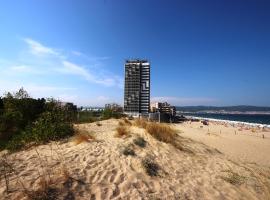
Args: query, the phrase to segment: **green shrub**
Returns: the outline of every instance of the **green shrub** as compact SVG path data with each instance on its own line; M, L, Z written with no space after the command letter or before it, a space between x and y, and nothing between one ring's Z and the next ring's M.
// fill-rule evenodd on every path
M135 156L136 155L135 152L130 145L126 146L125 146L122 151L122 153L126 156L130 155L131 156Z
M102 119L104 120L112 118L114 118L118 119L124 116L121 112L117 112L110 109L104 109L104 111L102 113Z
M64 120L64 116L63 113L59 112L46 112L41 114L41 115L36 122L34 122L32 126L28 126L25 131L21 133L16 135L7 143L6 148L11 151L16 151L21 149L25 147L31 143L37 144L41 144L57 140L73 135L74 132L72 124Z
M71 123L65 121L64 116L64 114L60 112L44 112L40 117L33 125L30 133L28 133L31 139L37 143L45 143L50 141L51 140L57 140L73 135L74 131Z
M48 99L46 103L45 98L37 99L30 98L27 92L22 88L14 94L8 93L2 98L0 98L0 149L6 148L12 151L20 149L32 143L37 144L48 142L52 140L57 140L69 136L73 134L73 128L72 123L77 117L77 107L72 103L68 103L64 105L52 99Z
M137 138L133 140L134 144L136 144L138 146L143 147L141 148L145 147L147 142L145 141L143 137L137 137Z
M94 122L98 120L101 114L102 113L99 113L91 111L81 111L79 112L78 112L77 116L76 123L89 123Z
M6 112L1 116L0 117L0 139L3 140L8 140L19 131L20 131L23 117L21 113L18 111L8 111L10 112Z
M26 91L25 92L22 87L18 92L13 95L11 93L7 93L4 98L0 100L0 140L10 140L12 137L21 132L24 131L25 127L30 124L37 119L42 112L44 112L45 99L36 99L30 98Z
M25 145L26 144L25 139L28 137L24 134L21 134L13 136L13 138L9 141L8 142L5 147L10 151L13 151L11 152L16 151L22 149Z
M159 165L157 164L151 156L149 156L145 157L142 161L142 165L146 172L149 176L157 176L158 174L158 172L160 169Z
M4 150L4 148L5 150L8 142L5 140L0 140L0 151Z

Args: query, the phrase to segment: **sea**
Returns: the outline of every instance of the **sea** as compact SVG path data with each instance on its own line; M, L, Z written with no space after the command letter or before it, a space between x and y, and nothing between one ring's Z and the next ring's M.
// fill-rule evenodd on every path
M223 121L238 122L242 123L241 122L249 124L260 125L266 125L268 128L270 125L270 115L262 114L226 114L208 113L185 113L182 115L189 117L195 117L205 119L211 119Z

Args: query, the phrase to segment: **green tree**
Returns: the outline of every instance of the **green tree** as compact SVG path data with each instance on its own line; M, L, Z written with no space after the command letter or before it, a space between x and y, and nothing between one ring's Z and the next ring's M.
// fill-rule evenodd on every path
M29 135L30 141L33 141L37 143L44 143L48 142L52 140L58 140L65 137L69 136L73 134L73 128L72 124L65 120L65 114L59 110L51 112L45 112L41 114L41 115L36 122L35 122L30 130Z
M21 87L17 92L15 92L14 96L13 94L14 98L19 99L21 99L30 98L30 97L27 91L23 89L25 88Z
M1 96L0 98L0 115L2 115L4 107L3 100Z
M73 126L72 124L76 118L77 112L77 107L71 103L61 103L51 98L46 101L44 98L38 99L31 98L25 90L22 88L13 95L9 92L2 98L0 98L0 148L6 148L10 150L17 150L33 142L37 144L45 143L51 140L57 140L73 134Z
M26 126L30 124L39 117L40 113L44 112L45 99L36 99L30 98L27 92L22 88L13 95L9 92L5 94L4 98L0 100L2 100L2 115L0 115L0 139L4 139L7 140L12 139L13 135L18 134L25 129Z
M107 108L103 110L102 115L102 119L107 119L114 118L118 119L118 118L122 117L123 114L119 112L114 111L111 109Z

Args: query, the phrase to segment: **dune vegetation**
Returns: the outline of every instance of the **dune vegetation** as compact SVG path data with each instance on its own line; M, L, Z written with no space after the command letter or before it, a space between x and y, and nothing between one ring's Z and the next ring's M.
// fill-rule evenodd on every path
M9 92L4 95L4 97L0 97L0 149L7 149L10 151L15 151L35 145L47 143L51 141L57 141L72 136L75 132L73 126L75 124L95 122L97 126L101 126L100 120L112 118L120 118L123 114L107 109L100 111L80 111L76 106L71 103L66 103L64 104L51 98L45 99L44 98L38 99L31 98L27 92L22 88L13 94ZM81 135L76 135L76 138L82 138L87 136ZM128 120L123 122L127 124Z

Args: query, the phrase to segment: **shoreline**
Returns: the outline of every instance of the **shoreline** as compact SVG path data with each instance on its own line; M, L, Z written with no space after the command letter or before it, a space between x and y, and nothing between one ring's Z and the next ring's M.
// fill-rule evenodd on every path
M199 117L187 115L184 116L188 119L194 119L207 120L216 122L220 122L227 123L233 125L242 125L252 127L266 128L270 128L270 125L268 124L252 123L248 122L238 121L228 120L218 119L203 117Z
M178 111L178 114L192 114L190 113L195 114L212 114L227 115L268 115L266 116L270 115L270 112L255 112L257 111L251 112L237 112L239 111L231 112L214 112L216 111L210 112L211 111L207 112L208 111L204 112L206 111L190 112L184 112Z

